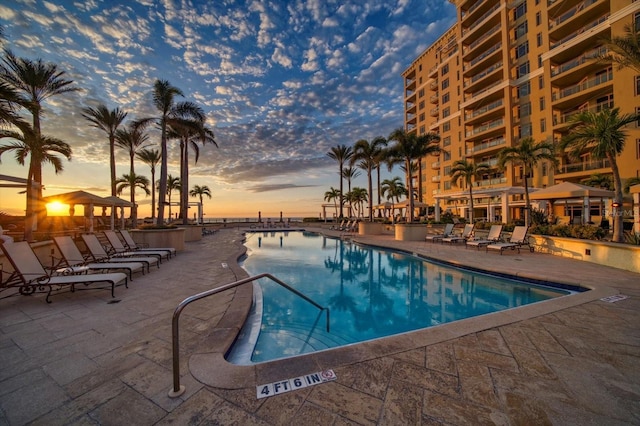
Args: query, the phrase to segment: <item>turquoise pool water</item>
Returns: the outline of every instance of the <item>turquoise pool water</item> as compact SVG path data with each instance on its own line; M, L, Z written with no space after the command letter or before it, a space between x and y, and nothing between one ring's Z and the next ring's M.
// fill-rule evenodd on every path
M569 294L566 290L541 286L466 270L428 261L411 255L388 250L364 246L307 232L262 232L247 234L247 256L242 265L250 275L270 273L330 310L330 331L326 330L326 314L298 296L269 280L263 279L254 286L255 294L252 314L228 357L229 361L238 364L248 364L289 357L397 334L537 302Z

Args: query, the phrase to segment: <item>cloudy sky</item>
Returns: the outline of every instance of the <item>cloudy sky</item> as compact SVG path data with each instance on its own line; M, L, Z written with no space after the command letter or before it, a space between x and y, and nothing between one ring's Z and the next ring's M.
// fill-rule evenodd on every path
M206 217L255 217L260 210L266 218L282 213L288 217L319 216L324 193L332 186L338 187L337 164L325 155L332 146L386 135L402 124L402 71L455 20L455 7L447 0L254 0L194 0L66 1L18 0L0 3L0 24L5 28L5 47L22 57L56 63L83 90L47 100L42 132L63 139L73 147L73 159L58 176L45 166L45 195L82 189L109 196L108 142L105 135L90 127L79 113L80 108L101 103L128 111L130 119L155 116L150 95L155 79L165 79L185 93L185 100L196 102L205 110L219 146L202 148L199 162L190 166L190 184L209 185L215 197L205 201ZM24 201L11 190L1 189L0 211L20 213ZM26 177L26 168L17 166L12 156L4 154L0 168L2 174ZM170 153L169 174L178 175L177 151L174 146ZM118 175L128 172L128 159L123 152L118 153ZM142 214L148 214L150 197L138 196ZM136 164L136 172L151 177L147 165ZM367 188L364 172L353 184ZM154 133L150 140L159 144L159 137Z

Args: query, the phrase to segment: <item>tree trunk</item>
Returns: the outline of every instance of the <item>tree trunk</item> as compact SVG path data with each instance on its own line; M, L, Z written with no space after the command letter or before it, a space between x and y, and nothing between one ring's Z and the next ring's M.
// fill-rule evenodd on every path
M115 136L112 134L109 135L110 155L110 166L111 188L111 196L117 196L116 185L116 171L115 148Z
M166 128L166 121L164 116L161 123L161 164L159 188L158 201L158 218L157 222L160 226L164 224L164 209L166 197L167 181L167 151Z
M413 213L414 215L413 208L414 205L413 200L413 188L411 168L411 162L409 158L405 160L406 169L408 172L408 201L409 199L408 207L409 209L408 222L411 223L413 222Z
M188 215L188 147L188 141L185 139L181 145L182 152L181 177L181 186L180 197L181 201L180 206L180 213L182 220L183 225L187 225L189 220Z
M613 176L615 193L614 198L614 203L620 207L613 209L613 242L624 242L623 216L622 215L623 200L622 185L618 167L615 156L611 155L607 155L610 162Z
M368 185L369 195L368 199L369 213L369 221L372 222L373 220L373 207L372 186L372 170L370 166L368 169Z
M525 166L523 166L524 172L524 178L525 200L525 224L526 226L530 226L530 218L531 216L530 211L531 205L530 207L530 202L528 186L528 168Z

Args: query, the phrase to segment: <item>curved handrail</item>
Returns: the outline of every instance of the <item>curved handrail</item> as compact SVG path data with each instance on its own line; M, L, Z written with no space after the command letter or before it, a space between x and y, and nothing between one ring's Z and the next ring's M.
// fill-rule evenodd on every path
M326 324L327 333L330 331L330 311L328 307L324 307L319 304L300 292L269 273L264 273L240 280L200 293L196 294L185 299L178 305L174 312L172 320L172 341L173 361L172 365L173 373L173 386L168 395L169 397L174 398L182 395L185 391L184 385L180 385L179 348L179 317L186 306L193 302L235 287L264 278L268 278L307 301L322 311L326 310L327 313Z

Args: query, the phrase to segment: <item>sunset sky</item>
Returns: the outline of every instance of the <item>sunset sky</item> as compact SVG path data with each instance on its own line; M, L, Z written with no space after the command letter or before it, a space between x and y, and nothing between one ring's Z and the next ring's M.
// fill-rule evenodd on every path
M62 1L18 0L0 3L0 24L5 28L5 46L19 56L56 63L82 91L50 98L45 104L43 133L66 141L73 147L73 159L58 176L49 165L44 166L45 196L81 189L103 196L109 195L108 141L105 134L93 128L80 115L80 108L104 103L110 108L119 107L129 112L128 119L157 116L150 102L154 80L165 79L185 93L185 100L196 102L205 110L219 146L202 148L199 163L190 165L190 184L209 185L214 198L205 200L205 218L232 217L278 216L281 210L285 217L319 216L324 194L330 186L339 187L337 164L325 155L332 146L385 135L403 124L403 97L401 72L455 20L455 8L448 0L362 0L252 1L214 0ZM23 214L24 198L16 189L0 189L0 212ZM18 165L10 153L1 157L0 173L24 178L28 169ZM178 150L171 143L169 173L178 176ZM128 173L128 159L123 151L118 151L117 175ZM150 198L139 193L140 216L150 215ZM148 167L139 161L135 172L151 177ZM365 172L352 185L366 188ZM159 146L159 134L154 130L149 141ZM398 168L391 175L402 175Z

